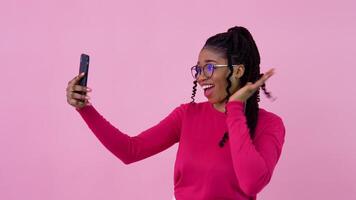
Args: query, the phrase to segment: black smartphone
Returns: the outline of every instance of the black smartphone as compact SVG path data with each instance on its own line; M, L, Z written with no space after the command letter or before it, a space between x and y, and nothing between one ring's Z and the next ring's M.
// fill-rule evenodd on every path
M83 54L81 54L80 61L79 73L80 75L83 71L85 74L80 80L79 85L84 86L86 87L87 85L88 76L89 64L89 55ZM82 94L86 95L86 92L79 92Z

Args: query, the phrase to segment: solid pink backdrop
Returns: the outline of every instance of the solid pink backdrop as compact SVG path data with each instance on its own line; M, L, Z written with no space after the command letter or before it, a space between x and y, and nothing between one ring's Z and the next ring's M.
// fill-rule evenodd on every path
M268 200L283 199L293 200L308 199L356 199L356 140L355 115L356 90L352 81L356 72L355 68L356 2L339 0L334 3L326 1L214 1L210 0L170 1L101 1L67 0L55 1L41 0L25 1L14 0L0 2L0 59L1 63L0 132L0 199L49 199L53 200L72 199L94 200L99 199L171 199L173 195L173 165L178 144L161 153L131 165L125 165L104 148L91 132L79 115L66 101L65 91L68 81L78 74L80 53L88 53L91 57L88 85L93 89L91 101L104 117L121 130L132 136L136 135L157 123L179 104L191 101L192 83L190 68L196 61L200 49L208 37L236 25L246 26L253 35L261 53L261 72L276 67L276 74L267 81L267 89L278 98L275 102L269 101L262 92L260 106L281 116L286 126L286 139L283 151L270 183L258 194L258 199ZM206 101L199 87L196 102Z

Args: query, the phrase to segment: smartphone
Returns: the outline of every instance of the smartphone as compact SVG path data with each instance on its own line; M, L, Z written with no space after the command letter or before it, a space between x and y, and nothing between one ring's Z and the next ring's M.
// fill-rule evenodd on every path
M80 62L79 73L80 75L83 71L85 74L80 80L79 85L84 86L86 87L87 85L88 76L89 64L89 55L83 54L81 54L80 58ZM86 95L86 92L80 92L81 94Z

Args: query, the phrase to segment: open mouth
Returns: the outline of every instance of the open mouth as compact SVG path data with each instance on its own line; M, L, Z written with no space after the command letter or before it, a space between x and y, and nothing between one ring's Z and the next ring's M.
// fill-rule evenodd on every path
M214 85L210 84L206 85L203 85L202 87L204 91L205 91L214 87Z
M210 84L209 85L205 85L203 86L204 94L206 97L211 96L211 95L213 91L214 85Z

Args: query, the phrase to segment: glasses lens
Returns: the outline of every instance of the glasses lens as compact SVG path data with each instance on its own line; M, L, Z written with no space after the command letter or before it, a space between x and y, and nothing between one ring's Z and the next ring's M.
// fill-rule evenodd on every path
M200 72L200 68L196 66L193 66L191 69L191 73L194 79L196 79L198 76Z
M206 76L209 77L211 77L214 71L214 65L212 64L207 64L204 68L205 72L204 70Z

